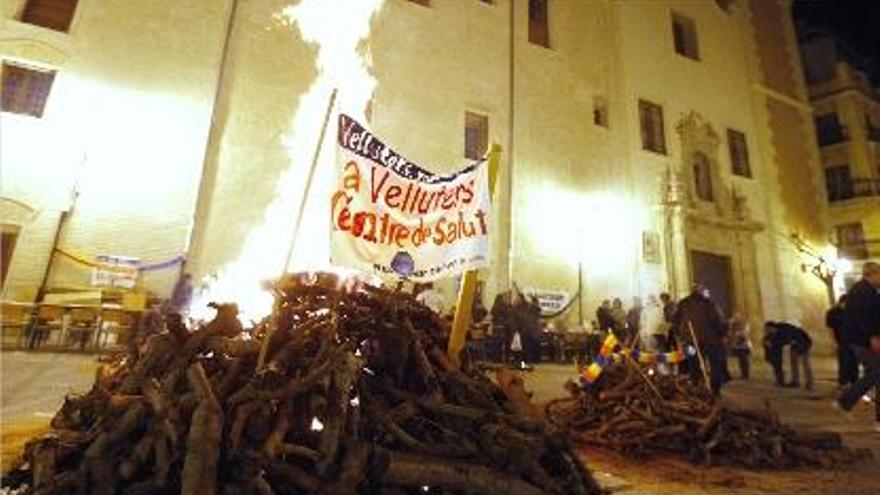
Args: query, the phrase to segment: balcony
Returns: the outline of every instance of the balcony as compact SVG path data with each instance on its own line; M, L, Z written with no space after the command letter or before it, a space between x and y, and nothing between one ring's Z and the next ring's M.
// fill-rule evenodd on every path
M863 239L855 242L843 243L837 244L838 256L847 259L857 261L880 258L880 239Z
M828 146L847 141L849 138L844 127L840 125L836 125L832 126L823 126L817 129L817 136L820 146Z
M880 179L867 179L855 178L857 179L840 180L827 184L827 192L829 201L833 203L835 202L844 201L856 198L873 197L880 197Z

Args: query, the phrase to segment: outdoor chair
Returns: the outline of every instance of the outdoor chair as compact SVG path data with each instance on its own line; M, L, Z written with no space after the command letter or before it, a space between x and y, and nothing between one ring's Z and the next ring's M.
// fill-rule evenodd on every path
M129 311L123 309L111 308L103 308L101 315L101 323L96 342L97 348L105 348L108 344L112 335L113 339L113 344L117 347L127 345L132 336L132 332L136 321L136 315Z
M32 323L30 330L27 336L27 349L35 349L41 347L46 340L50 337L52 331L62 332L63 328L63 320L64 308L56 305L48 305L40 304L37 310L37 314L36 321Z
M29 304L5 302L0 302L0 338L2 338L2 347L9 345L13 347L19 348L23 346L28 327L30 322L33 306Z
M69 310L68 315L68 322L66 334L67 340L66 345L72 340L76 341L80 350L84 351L89 343L97 333L98 327L98 309L93 307L74 307Z

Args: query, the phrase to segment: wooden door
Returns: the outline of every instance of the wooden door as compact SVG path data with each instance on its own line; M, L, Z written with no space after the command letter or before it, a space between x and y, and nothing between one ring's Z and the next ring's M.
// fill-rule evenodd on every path
M730 317L733 306L733 290L731 272L731 260L729 256L719 255L695 250L691 250L690 254L692 283L701 283L710 289L712 299L721 307L725 317Z

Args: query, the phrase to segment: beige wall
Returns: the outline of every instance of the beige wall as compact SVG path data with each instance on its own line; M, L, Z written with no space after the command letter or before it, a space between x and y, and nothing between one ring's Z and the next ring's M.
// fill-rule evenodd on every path
M576 291L578 261L583 262L586 318L603 298L617 296L627 299L667 289L675 279L686 292L688 272L669 269L671 258L692 247L729 254L734 262L735 303L756 319L798 317L817 310L811 302L816 285L796 269L798 256L780 233L804 229L816 240L825 235L823 212L811 217L801 203L816 190L782 187L819 155L810 145L812 125L798 71L790 22L784 4L737 2L728 13L711 0L550 0L550 49L533 45L527 41L527 2L514 2L512 82L510 78L510 2L435 1L429 9L403 0L387 0L373 20L368 49L377 83L371 106L373 130L414 161L444 171L463 164L464 112L473 111L489 115L490 139L504 147L493 226L493 263L486 273L489 296L509 285L509 269L520 287ZM292 120L316 75L316 46L304 43L296 25L284 26L274 16L287 2L280 0L241 0L236 14L211 133L210 123L229 2L151 2L83 0L70 35L57 35L6 19L0 48L5 58L15 49L62 68L45 120L18 119L13 132L51 132L43 129L85 114L91 117L68 142L73 151L40 150L81 166L79 198L64 243L87 252L137 255L152 262L183 250L192 211L199 210L188 265L197 277L213 273L238 256L245 237L258 225L284 171L313 152L312 144L291 146ZM14 179L2 193L29 203L26 191L55 190L56 207L9 213L34 219L21 236L27 255L17 253L12 272L18 288L31 283L47 252L53 225L79 168L22 151L9 158ZM683 203L683 231L676 238L662 203L670 179L690 191L690 155L699 132L709 137L719 204ZM641 150L637 99L645 98L663 106L668 154L660 155ZM700 61L674 54L670 23L671 10L692 18L698 29ZM751 158L752 179L732 176L725 129L745 132ZM643 230L679 240L677 250L661 248L660 264L644 262L641 248ZM608 100L609 128L592 124L593 98ZM84 283L83 272L61 266L55 283ZM149 288L168 290L168 277L147 278ZM43 173L65 172L66 181L40 181ZM734 211L734 197L743 198L747 208ZM16 10L7 0L2 9L7 18ZM22 49L19 38L41 40ZM684 128L691 119L700 130L697 134ZM279 232L277 242L284 245L289 232ZM511 85L517 106L510 107Z
M0 59L58 70L43 118L38 119L2 113L2 195L5 203L22 202L37 212L30 217L3 221L20 222L21 235L11 266L3 297L28 299L34 296L45 264L60 211L70 208L74 184L79 194L60 242L61 246L86 255L109 254L138 257L147 263L166 260L184 251L204 152L227 2L181 2L166 0L152 2L81 0L68 35L15 21L21 2L5 1L0 9ZM54 265L50 286L88 286L90 271L62 259ZM142 288L167 293L176 276L174 269L142 275Z

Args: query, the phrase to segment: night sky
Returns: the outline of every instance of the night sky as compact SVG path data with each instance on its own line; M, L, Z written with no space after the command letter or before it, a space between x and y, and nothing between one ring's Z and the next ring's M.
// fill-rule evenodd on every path
M795 0L793 7L794 20L805 22L812 26L826 28L843 39L844 43L857 52L864 58L864 64L870 67L863 68L871 71L875 82L880 81L880 0Z

